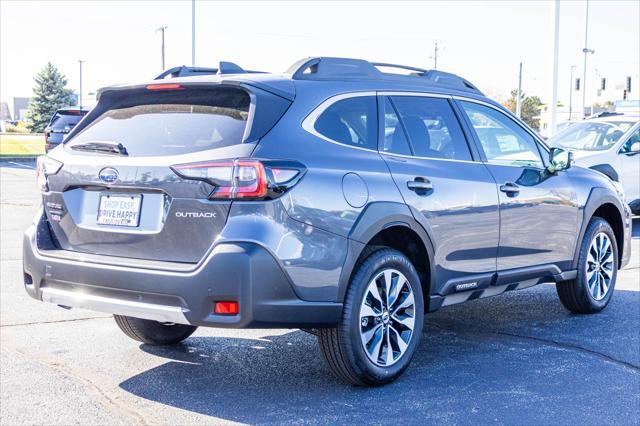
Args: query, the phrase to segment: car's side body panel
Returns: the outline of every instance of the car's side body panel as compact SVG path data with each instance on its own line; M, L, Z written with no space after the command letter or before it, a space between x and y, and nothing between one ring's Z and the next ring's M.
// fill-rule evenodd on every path
M462 279L469 275L495 272L499 235L499 213L495 182L483 164L478 162L463 162L418 158L406 158L384 154L384 158L391 171L392 175L406 202L416 214L418 220L422 219L433 238L435 246L435 256L432 260L436 266L433 290L439 292L444 284L451 280ZM418 193L408 188L407 184L417 177L427 179L432 183L433 189L425 193Z

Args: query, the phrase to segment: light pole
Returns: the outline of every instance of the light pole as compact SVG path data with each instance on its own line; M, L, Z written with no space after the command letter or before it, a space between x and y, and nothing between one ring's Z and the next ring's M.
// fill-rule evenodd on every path
M192 41L192 67L195 67L195 0L192 0L192 35L191 33Z
M587 73L587 55L595 53L595 50L590 49L586 46L588 46L588 34L589 12L589 0L586 0L585 25L585 39L583 51L584 57L583 68L583 72L582 91L583 89L582 98L582 109L581 114L583 118L586 118L585 107L586 109L586 93L587 83L586 79Z
M554 135L556 131L557 117L557 92L559 47L560 5L560 0L555 0L552 14L554 27L553 46L553 55L552 78L550 113L550 119L549 128L547 132L547 136L550 137Z
M161 32L161 51L162 71L166 70L165 69L165 30L168 28L167 25L163 25L155 30L157 31L155 32Z
M521 108L522 86L522 62L520 62L519 65L519 72L518 85L516 101L516 115L519 119L521 116Z
M434 45L434 69L437 69L438 53L438 42L439 41L435 40Z
M83 92L82 87L82 64L87 61L83 60L78 60L79 66L79 87L78 104L81 110L82 108L82 96Z
M569 121L571 121L572 115L572 95L574 88L574 69L577 68L575 64L571 66L570 77L570 84L569 89L570 87L569 107Z

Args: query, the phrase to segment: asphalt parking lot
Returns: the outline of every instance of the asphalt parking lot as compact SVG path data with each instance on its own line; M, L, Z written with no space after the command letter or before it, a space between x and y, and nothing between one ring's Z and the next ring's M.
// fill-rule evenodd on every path
M81 310L65 310L29 299L23 288L21 262L22 235L37 209L39 199L30 163L0 163L1 228L0 323L0 424L110 424L329 423L552 424L640 424L640 219L634 221L633 263L619 273L616 294L607 310L594 316L571 315L560 305L553 286L547 285L443 309L427 317L422 344L407 374L389 386L373 389L352 388L333 378L323 364L314 337L298 330L236 330L200 329L182 345L169 349L137 344L121 333L110 316Z

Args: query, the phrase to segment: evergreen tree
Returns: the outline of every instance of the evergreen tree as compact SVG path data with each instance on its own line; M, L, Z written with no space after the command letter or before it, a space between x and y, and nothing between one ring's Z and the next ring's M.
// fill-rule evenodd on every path
M521 119L531 127L537 130L539 127L539 121L540 111L543 105L539 97L535 96L526 96L524 92L521 92ZM504 102L503 105L513 112L516 113L517 94L517 90L513 90L511 93L511 97Z
M72 90L67 88L67 79L54 65L48 62L46 66L36 75L34 79L35 83L27 114L29 130L33 132L42 132L57 109L72 105Z

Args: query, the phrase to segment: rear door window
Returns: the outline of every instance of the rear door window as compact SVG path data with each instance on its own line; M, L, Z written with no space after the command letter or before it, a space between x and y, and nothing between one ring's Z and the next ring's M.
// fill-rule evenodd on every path
M413 149L414 155L421 157L471 161L472 157L467 143L457 118L447 99L416 96L394 96L392 99L407 133L409 141Z
M130 156L144 156L175 155L207 150L242 143L249 115L250 97L244 90L231 88L212 90L199 90L179 91L141 96L137 104L119 105L104 112L68 142L70 146L100 142L122 144Z
M332 141L345 145L376 150L377 140L377 102L375 96L356 96L337 101L331 105L319 115L314 124L314 128L319 134Z
M412 153L403 127L389 98L385 96L384 109L384 136L382 144L381 151L391 153L402 155L412 155Z

